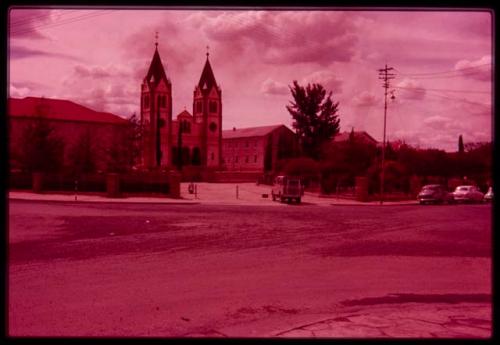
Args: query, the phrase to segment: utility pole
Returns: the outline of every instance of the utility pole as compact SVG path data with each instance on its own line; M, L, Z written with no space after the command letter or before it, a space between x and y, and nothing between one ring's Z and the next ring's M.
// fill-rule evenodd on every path
M384 176L385 168L384 166L385 156L386 128L387 101L388 89L390 86L390 80L395 78L395 74L390 72L395 68L390 67L389 68L386 63L385 68L379 69L379 79L383 80L384 94L384 114L383 137L382 155L381 164L380 187L380 204L383 204L384 196Z

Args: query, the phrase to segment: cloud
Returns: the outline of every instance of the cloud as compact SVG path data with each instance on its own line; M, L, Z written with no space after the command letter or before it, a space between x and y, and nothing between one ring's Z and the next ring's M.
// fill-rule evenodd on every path
M21 38L40 39L47 39L47 36L43 35L38 29L52 22L52 10L42 9L12 9L9 14L9 35L11 39Z
M11 84L9 90L9 97L18 98L23 98L31 95L32 90L30 88L26 87L16 87L15 85Z
M355 96L352 101L355 106L360 107L370 107L376 105L378 102L378 98L371 93L367 91L363 91L359 96Z
M400 89L401 98L415 100L423 100L426 94L426 90L422 87L420 83L414 80L408 79L404 79L404 80L397 84L397 88Z
M442 129L446 128L450 121L450 118L441 116L432 116L423 120L423 123L429 127L433 128L434 129Z
M246 11L244 12L225 12L217 15L209 16L203 13L192 17L192 24L200 27L210 39L228 45L242 47L247 52L253 50L260 54L264 62L271 64L283 64L314 63L325 66L337 61L347 62L355 55L355 49L358 39L354 31L355 27L351 15L343 12L309 11L287 11L283 12L265 11Z
M458 61L455 65L455 70L462 74L464 76L474 79L482 81L491 81L492 74L491 67L491 55L487 55L476 61L462 60Z
M305 84L310 83L318 83L324 86L327 91L332 91L333 94L338 94L342 93L342 89L343 81L337 78L335 73L329 70L321 70L313 73L303 78L302 82Z
M91 78L97 78L95 79L110 77L115 77L130 76L131 72L129 71L125 71L114 66L103 67L101 66L93 66L89 67L82 65L76 65L74 68L74 72L76 77Z
M263 82L261 86L261 93L265 94L266 95L285 95L290 93L289 89L287 85L273 80L269 78Z
M9 47L9 58L12 59L38 58L40 57L59 58L71 60L75 60L79 61L81 59L69 54L49 52L37 49L33 49L14 45Z

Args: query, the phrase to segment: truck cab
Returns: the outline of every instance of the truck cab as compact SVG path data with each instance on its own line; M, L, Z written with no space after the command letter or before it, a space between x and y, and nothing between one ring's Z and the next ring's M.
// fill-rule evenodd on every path
M303 194L303 187L300 178L282 175L278 175L274 180L272 189L271 193L273 201L278 200L282 202L286 201L289 203L295 200L297 203L301 203L301 198Z

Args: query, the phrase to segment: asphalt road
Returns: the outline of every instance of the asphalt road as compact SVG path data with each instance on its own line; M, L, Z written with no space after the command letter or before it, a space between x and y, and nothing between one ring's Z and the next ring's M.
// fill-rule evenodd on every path
M82 204L18 201L10 201L9 206L9 308L8 312L9 334L16 336L207 336L223 335L247 337L272 335L322 315L333 315L344 308L358 304L378 304L397 294L400 303L420 301L436 303L487 302L491 295L491 225L492 209L490 205L416 206L344 206L318 207L305 205L259 206L163 205L131 204Z

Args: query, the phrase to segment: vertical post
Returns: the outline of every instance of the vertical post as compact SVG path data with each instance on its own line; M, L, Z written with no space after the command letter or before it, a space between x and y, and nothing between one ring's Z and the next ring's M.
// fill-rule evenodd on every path
M385 160L385 153L386 131L386 123L387 105L387 101L388 89L390 86L389 80L396 78L394 73L387 73L395 68L388 67L386 63L385 68L379 70L379 79L381 79L385 82L383 84L384 90L384 112L383 135L383 139L381 163L380 186L380 204L383 204L384 196L384 180L385 168L384 164Z
M195 199L197 199L197 184L195 184L194 187Z
M236 199L240 198L239 197L239 188L237 184L236 186Z
M75 180L75 201L77 201L78 184L78 180Z

